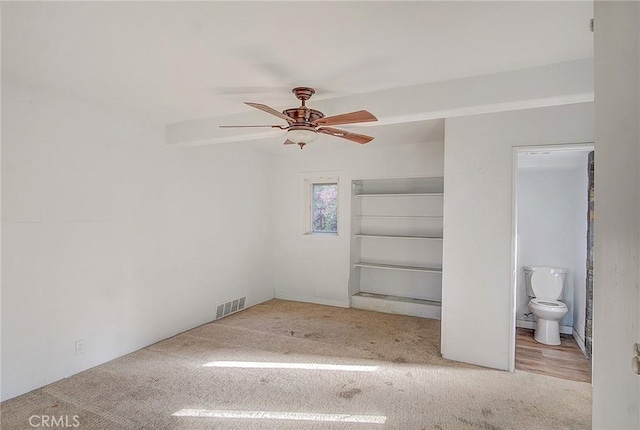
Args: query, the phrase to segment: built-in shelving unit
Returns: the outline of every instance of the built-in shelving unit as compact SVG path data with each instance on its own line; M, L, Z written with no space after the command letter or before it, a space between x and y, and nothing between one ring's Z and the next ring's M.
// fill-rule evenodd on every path
M352 185L352 224L350 293L352 307L439 319L441 314L442 235L443 227L443 177L355 180Z

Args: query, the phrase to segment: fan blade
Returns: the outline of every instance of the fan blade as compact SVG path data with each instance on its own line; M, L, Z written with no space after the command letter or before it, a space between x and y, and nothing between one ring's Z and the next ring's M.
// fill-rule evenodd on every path
M360 144L365 144L373 140L374 138L370 136L354 133L349 132L342 130L326 127L317 128L317 132L325 134L350 140Z
M293 122L294 120L283 113L276 110L266 105L257 103L245 102L245 104L276 116L287 121L289 123Z
M377 121L377 119L374 115L369 112L365 110L364 110L333 116L321 118L316 120L315 124L319 126L330 125L350 124L355 123L368 122Z
M259 127L278 128L286 128L285 126L277 125L221 125L218 127L223 128L252 128Z

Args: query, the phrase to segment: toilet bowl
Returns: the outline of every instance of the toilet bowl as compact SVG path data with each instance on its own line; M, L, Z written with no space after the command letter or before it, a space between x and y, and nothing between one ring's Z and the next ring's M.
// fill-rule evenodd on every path
M568 310L567 305L559 300L562 297L566 275L566 270L552 267L536 267L524 266L527 290L527 294L532 298L529 303L529 307L536 319L536 326L534 338L539 343L550 345L560 345L559 326L559 321L567 314Z

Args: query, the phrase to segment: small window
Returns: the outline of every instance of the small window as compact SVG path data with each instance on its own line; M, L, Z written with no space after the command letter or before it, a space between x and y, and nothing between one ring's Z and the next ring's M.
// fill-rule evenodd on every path
M313 182L310 188L311 199L310 204L310 232L313 234L322 234L326 233L333 234L337 234L338 230L338 182L333 182L319 183Z

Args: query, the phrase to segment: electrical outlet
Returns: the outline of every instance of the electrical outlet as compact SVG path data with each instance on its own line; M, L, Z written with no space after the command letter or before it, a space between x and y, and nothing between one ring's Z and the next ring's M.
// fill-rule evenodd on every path
M85 347L84 340L82 339L75 341L75 355L78 356L83 355L85 352Z

